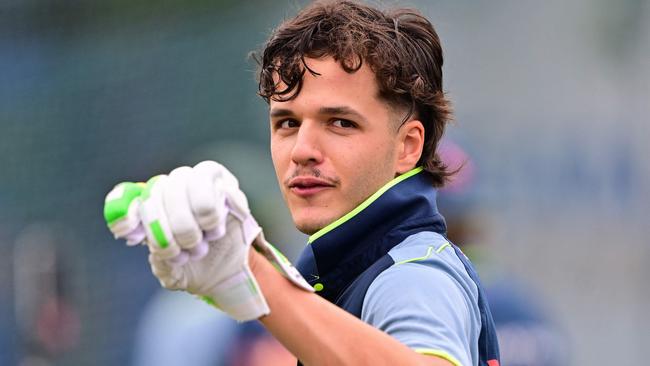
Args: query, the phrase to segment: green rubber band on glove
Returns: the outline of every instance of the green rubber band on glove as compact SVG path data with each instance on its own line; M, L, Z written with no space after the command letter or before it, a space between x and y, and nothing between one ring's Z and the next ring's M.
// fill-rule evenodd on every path
M122 190L121 196L114 198L109 195L104 206L104 217L107 225L111 226L116 222L124 218L128 215L129 207L133 201L141 195L144 189L144 184L140 183L125 182L119 184L114 190Z
M164 249L168 247L169 243L160 224L159 220L156 220L152 222L151 221L150 228L156 242L160 248Z

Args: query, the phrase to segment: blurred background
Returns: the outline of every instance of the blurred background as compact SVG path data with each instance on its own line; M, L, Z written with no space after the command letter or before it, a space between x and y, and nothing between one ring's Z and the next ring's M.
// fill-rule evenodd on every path
M191 296L162 292L146 266L146 248L130 248L113 240L102 219L103 196L120 180L140 181L178 166L208 159L220 160L236 174L269 238L294 259L306 238L294 230L280 196L268 151L267 105L256 95L255 64L247 53L260 47L277 22L296 13L305 1L249 1L1 0L0 11L0 251L0 365L174 365L233 365L274 364L272 358L288 358L253 325L237 326ZM455 105L456 121L446 136L451 158L469 162L463 178L442 194L441 210L477 265L503 326L499 329L505 365L636 365L645 363L650 336L649 245L650 177L650 0L421 1L382 1L383 6L415 6L435 24L445 51L445 88Z

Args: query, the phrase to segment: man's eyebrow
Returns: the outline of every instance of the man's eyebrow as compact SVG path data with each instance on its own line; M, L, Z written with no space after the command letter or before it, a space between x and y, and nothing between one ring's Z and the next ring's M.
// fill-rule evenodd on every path
M318 108L318 114L323 115L335 115L352 116L358 119L365 120L365 119L360 113L349 107L345 106L326 106ZM270 110L270 117L274 118L283 117L291 117L296 115L292 110L283 108L274 108Z
M294 114L290 109L278 108L272 108L270 112L270 116L275 118L280 117L285 117L294 116Z
M360 113L349 107L345 106L333 106L329 107L323 107L319 108L318 113L322 115L345 115L349 116L356 117L356 119L365 120L365 119Z

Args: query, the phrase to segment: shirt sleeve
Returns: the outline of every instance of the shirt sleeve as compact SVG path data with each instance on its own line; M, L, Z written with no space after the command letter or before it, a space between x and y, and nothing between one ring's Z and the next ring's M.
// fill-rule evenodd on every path
M463 277L439 259L430 265L419 262L396 264L383 271L369 287L364 300L361 317L363 321L385 332L419 353L437 356L446 359L455 365L471 366L476 353L478 334L480 330L480 321L475 296Z

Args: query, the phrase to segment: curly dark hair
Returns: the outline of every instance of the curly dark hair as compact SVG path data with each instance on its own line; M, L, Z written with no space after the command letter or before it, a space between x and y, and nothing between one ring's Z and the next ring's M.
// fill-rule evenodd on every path
M436 152L437 145L443 134L446 124L452 119L452 108L442 89L442 74L443 56L439 38L431 23L416 10L400 9L384 11L353 1L316 1L301 11L293 18L285 21L275 29L266 43L260 56L254 55L259 65L259 94L268 104L270 100L285 101L295 98L301 91L304 72L308 71L314 75L319 75L305 64L304 58L333 57L347 73L355 73L366 62L375 75L379 88L380 97L393 107L408 111L402 123L414 116L423 123L425 131L424 149L418 163L431 175L433 186L441 187L453 172L449 172Z

